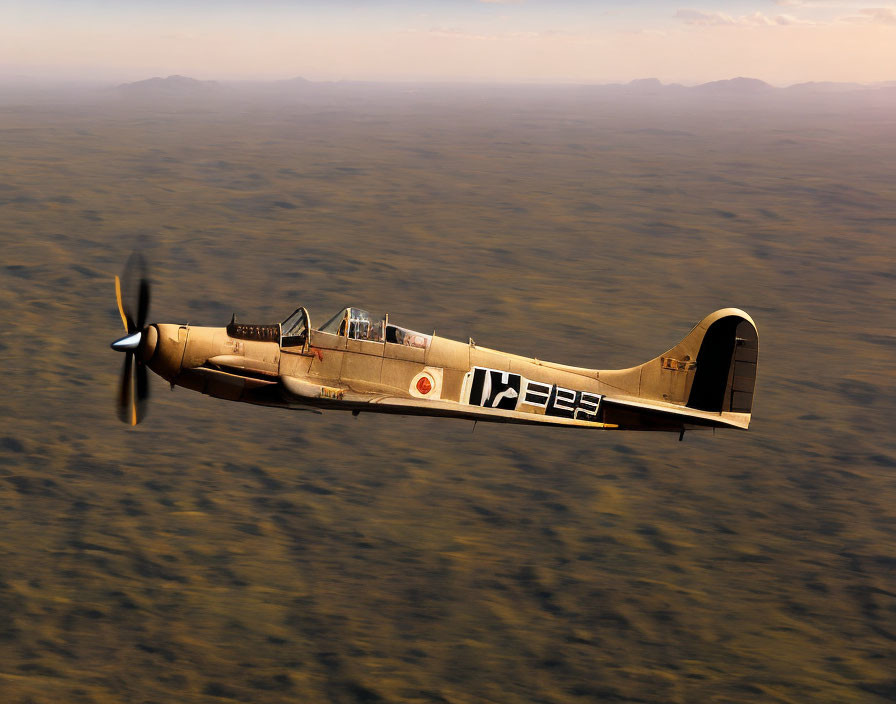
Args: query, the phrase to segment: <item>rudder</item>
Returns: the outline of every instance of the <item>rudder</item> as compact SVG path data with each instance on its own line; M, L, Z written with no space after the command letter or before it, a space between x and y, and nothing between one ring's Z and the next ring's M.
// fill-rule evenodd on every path
M696 369L686 406L694 409L713 412L751 413L758 360L758 334L753 321L740 310L715 319L706 327L696 359Z

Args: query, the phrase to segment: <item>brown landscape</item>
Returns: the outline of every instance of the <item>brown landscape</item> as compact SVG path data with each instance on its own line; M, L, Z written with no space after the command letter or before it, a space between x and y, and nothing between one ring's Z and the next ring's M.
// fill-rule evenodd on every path
M896 97L892 88L841 91L712 89L305 84L273 86L219 86L183 91L175 84L52 93L0 92L0 360L0 701L13 703L324 702L502 703L653 702L879 702L896 700L896 337ZM641 434L488 425L437 419L293 413L214 400L153 379L149 416L137 429L118 423L113 405L122 358L108 344L122 334L112 281L134 248L152 265L152 321L214 325L277 322L303 304L318 325L344 305L360 305L412 328L540 358L601 369L636 365L668 349L708 312L730 305L749 311L759 328L761 362L749 432Z

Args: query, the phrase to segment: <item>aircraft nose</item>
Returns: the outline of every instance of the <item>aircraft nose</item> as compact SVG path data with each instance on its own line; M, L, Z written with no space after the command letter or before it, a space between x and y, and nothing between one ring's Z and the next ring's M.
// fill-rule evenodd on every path
M158 332L154 325L150 325L143 329L118 339L111 343L111 348L116 351L121 352L131 352L135 354L138 360L144 363L151 359L154 354L158 339Z
M138 348L142 339L142 332L139 331L118 339L111 343L111 348L116 351L122 352L133 351Z
M148 325L142 332L142 339L138 355L141 361L146 363L153 358L159 339L158 331L155 325Z
M155 373L171 382L180 373L181 363L186 342L186 328L178 325L166 324L155 324L148 329L144 346L149 352L145 360L148 365Z

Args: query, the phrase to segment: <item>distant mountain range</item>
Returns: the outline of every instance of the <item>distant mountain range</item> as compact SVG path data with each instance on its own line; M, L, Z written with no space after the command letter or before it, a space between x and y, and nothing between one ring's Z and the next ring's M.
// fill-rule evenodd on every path
M713 81L695 86L694 90L710 93L741 94L760 94L774 90L774 87L767 83L758 79L742 77L738 77L730 79Z
M868 84L845 82L807 82L795 84L782 88L774 86L759 79L744 77L737 77L730 79L713 81L688 87L677 83L665 84L655 78L636 79L626 84L595 85L596 88L615 87L645 93L667 91L693 91L705 94L730 95L753 95L777 92L812 93L839 93L860 90L891 89L896 87L896 81Z
M165 78L155 77L135 82L119 85L117 90L126 95L150 95L155 94L178 95L186 95L212 92L221 88L221 84L216 81L205 81L178 75L172 75Z
M733 97L783 93L805 94L840 93L885 89L889 91L896 90L896 81L868 84L841 82L808 82L796 84L783 88L773 86L759 79L746 77L737 77L729 79L713 81L693 86L686 86L677 83L665 84L656 78L637 79L624 84L588 84L587 88L597 90L607 90L638 95L647 95L667 93L691 93L707 96ZM166 78L155 77L148 79L119 85L116 90L127 97L167 97L208 95L227 92L235 88L251 88L268 92L293 91L297 89L342 85L365 85L364 81L314 82L301 77L275 81L244 81L222 82L196 79L178 75L173 75Z

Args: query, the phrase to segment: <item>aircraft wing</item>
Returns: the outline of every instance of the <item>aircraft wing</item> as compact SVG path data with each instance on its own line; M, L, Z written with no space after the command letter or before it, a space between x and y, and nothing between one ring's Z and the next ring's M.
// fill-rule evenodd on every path
M626 398L603 397L601 403L603 410L603 418L612 422L598 422L515 411L475 406L446 401L408 399L395 397L376 397L367 402L378 407L379 411L400 413L408 415L422 415L460 418L490 422L594 428L615 429L629 425L628 419L636 419L630 427L661 426L677 431L681 427L723 427L746 429L749 422L749 414L707 412L680 406ZM617 409L624 409L621 414Z
M618 427L612 424L568 418L549 416L517 411L476 406L449 401L405 398L380 394L366 394L340 388L323 386L295 377L281 376L280 380L285 391L298 405L312 405L318 407L350 407L357 411L458 418L477 421L537 425L545 424L549 425L601 429L610 429Z
M374 402L376 405L393 409L397 412L408 415L423 415L460 418L493 422L540 425L568 426L585 428L612 429L615 425L598 422L542 415L533 413L475 406L447 401L428 401L387 397Z

